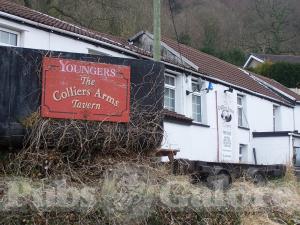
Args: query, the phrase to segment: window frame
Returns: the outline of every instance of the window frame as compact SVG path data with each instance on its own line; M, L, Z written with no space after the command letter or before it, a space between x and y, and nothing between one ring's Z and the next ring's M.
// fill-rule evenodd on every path
M237 103L238 119L238 126L240 127L244 127L243 110L244 106L243 101L244 96L243 95L239 95L238 93L237 98ZM239 99L241 100L241 104L239 104ZM240 122L240 115L241 117L241 125ZM240 113L240 108L241 110L241 116Z
M174 75L166 74L164 75L165 77L164 87L165 91L167 89L169 89L174 91L174 108L172 108L168 106L166 108L165 99L165 95L164 98L164 108L168 110L173 111L175 112L176 110L176 76ZM166 77L169 77L174 79L174 85L168 84L166 82Z
M247 163L248 159L248 145L246 144L239 144L239 163Z
M249 128L248 119L247 121L246 106L246 95L241 94L237 94L237 113L238 123L238 127L243 128ZM240 125L240 110L241 112L241 116L242 120ZM239 99L241 100L241 104L239 104Z
M7 46L16 47L20 46L20 32L13 30L3 27L0 26L0 31L7 32L7 33L16 35L16 43L17 41L16 45L6 44L8 43L1 42L1 39L0 42L0 46Z
M197 82L196 80L192 80L191 82L192 98L192 116L193 122L201 124L203 124L203 101L202 96L200 91L202 90L194 90L193 88L193 84L196 84L197 86ZM194 116L194 105L197 105L193 103L193 99L194 99L193 97L201 98L200 99L200 121L197 120L197 114L199 114L197 111L196 113L196 119Z
M272 108L272 112L273 126L273 130L274 132L278 130L279 130L278 127L280 117L279 112L279 105L275 105L273 104Z
M241 163L243 158L243 147L240 143L239 145L239 163Z

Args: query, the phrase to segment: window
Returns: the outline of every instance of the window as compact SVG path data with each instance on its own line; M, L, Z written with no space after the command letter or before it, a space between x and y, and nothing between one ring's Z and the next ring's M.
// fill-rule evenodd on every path
M247 122L245 114L245 97L241 95L238 95L237 98L237 102L238 118L238 126L241 127L247 127Z
M13 46L17 46L18 42L18 34L14 32L11 32L5 29L0 28L0 44L4 45Z
M273 131L277 131L279 126L279 107L275 105L273 105Z
M247 161L248 154L247 153L247 149L248 151L247 145L241 144L239 146L239 162L242 163L246 163Z
M169 110L171 111L175 111L175 96L176 82L176 78L175 76L167 75L165 77L165 86L164 103L164 107Z
M110 55L96 50L92 49L88 49L88 54L96 55L105 56L110 56Z
M195 122L202 122L202 101L198 86L199 85L195 82L192 82L192 92L193 90L192 97L192 117Z

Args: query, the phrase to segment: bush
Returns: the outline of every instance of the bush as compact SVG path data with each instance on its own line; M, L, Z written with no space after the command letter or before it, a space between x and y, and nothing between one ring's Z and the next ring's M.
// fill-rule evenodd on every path
M273 79L286 86L290 88L300 87L300 64L294 64L285 62L281 62L275 63L266 62L251 70L254 72Z

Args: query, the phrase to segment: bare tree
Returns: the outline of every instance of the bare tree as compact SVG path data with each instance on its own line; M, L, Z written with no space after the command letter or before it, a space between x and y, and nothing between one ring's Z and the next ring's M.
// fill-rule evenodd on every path
M252 49L256 48L261 52L277 54L285 52L284 44L296 38L296 34L292 29L295 25L293 21L293 11L291 7L291 1L275 0L254 0L253 3L253 9L254 15L256 19L252 21L249 25L249 31L251 34L252 40L249 40Z
M203 48L207 43L209 36L211 40L214 38L215 47L222 51L236 48L248 52L283 53L300 53L300 20L299 16L300 8L300 2L296 0L195 0L178 1L180 0L172 0L174 11L174 19L178 34L182 34L184 38L188 37L188 44L197 49ZM141 30L152 30L152 1L146 0L12 0L53 16L85 27L105 33L121 36L127 38ZM168 2L170 1L162 1L162 35L175 39L174 26L172 22ZM218 29L216 34L215 29L209 29L213 20L214 26Z

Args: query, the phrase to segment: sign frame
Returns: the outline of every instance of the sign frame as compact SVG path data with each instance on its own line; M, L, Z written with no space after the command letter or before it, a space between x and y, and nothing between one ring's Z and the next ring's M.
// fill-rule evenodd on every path
M45 118L72 119L98 121L125 122L129 122L130 106L130 81L131 71L130 66L92 62L72 59L43 57L42 86L41 116Z

